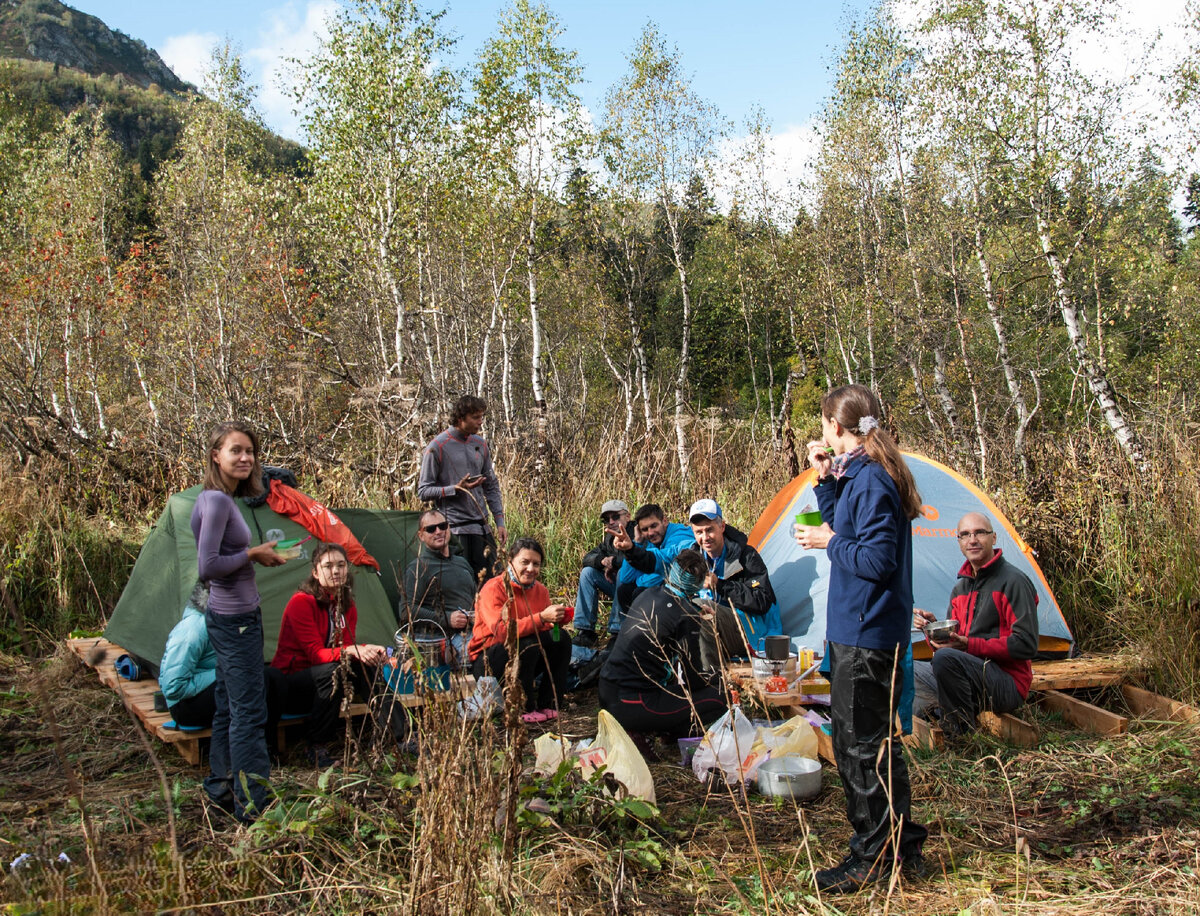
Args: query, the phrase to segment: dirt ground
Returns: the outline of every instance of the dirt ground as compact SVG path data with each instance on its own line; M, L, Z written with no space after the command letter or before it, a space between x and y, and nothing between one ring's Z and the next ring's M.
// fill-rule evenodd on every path
M1052 718L1037 718L1043 737L1037 749L1015 749L982 737L952 751L911 755L914 813L929 826L928 878L913 885L876 889L846 899L820 900L811 889L810 872L840 859L849 835L836 773L827 765L821 796L801 806L702 784L678 763L676 748L658 745L663 760L651 762L660 815L616 843L583 824L530 834L522 846L521 874L527 886L514 909L521 912L644 913L1005 912L1021 908L1041 913L1192 913L1200 911L1200 795L1195 774L1200 758L1197 728L1136 720L1128 735L1103 740L1074 733ZM336 871L321 884L307 872L319 858L311 832L263 857L260 836L214 818L202 803L201 770L188 765L171 749L145 738L113 693L66 651L35 664L15 656L0 656L0 858L6 871L0 893L13 913L95 909L99 874L104 885L103 904L119 912L173 899L172 833L188 872L190 902L213 904L206 912L291 912L304 900L313 911L378 912L408 909L380 888L353 887L319 899L311 888L332 886ZM557 730L574 739L595 735L595 694L573 695ZM321 785L321 775L300 761L284 759L272 780L297 791ZM566 876L563 851L575 841L587 862ZM657 867L632 854L649 849ZM303 874L304 892L288 887ZM274 888L256 895L245 888Z

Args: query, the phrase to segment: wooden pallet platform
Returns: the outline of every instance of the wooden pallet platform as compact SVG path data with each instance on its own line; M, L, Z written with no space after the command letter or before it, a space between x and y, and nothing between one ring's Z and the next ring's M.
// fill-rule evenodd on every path
M135 682L123 679L116 672L114 663L126 650L102 637L67 639L68 648L86 665L96 671L102 684L117 692L125 705L151 735L172 746L192 765L199 765L201 760L201 740L211 738L211 729L185 730L166 726L172 719L171 714L154 710L154 696L160 689L157 679L147 678ZM455 673L452 677L451 691L416 694L395 694L400 704L410 708L424 705L427 697L456 700L471 695L474 690L474 678L469 674ZM286 745L286 728L303 723L303 716L280 721L277 739L281 751ZM366 715L369 710L367 703L353 703L343 715L349 718Z
M1142 659L1136 656L1105 656L1034 662L1031 691L1059 691L1073 689L1115 686L1140 677L1146 669ZM729 675L769 706L787 707L801 704L803 695L821 695L829 693L829 682L822 676L811 677L800 682L787 692L780 694L766 694L762 689L761 682L753 676L750 664L737 663L728 666Z
M136 681L128 681L117 675L114 665L117 658L126 652L123 648L102 637L67 639L67 646L83 663L96 671L102 684L116 691L129 711L135 715L147 732L165 743L173 745L190 764L200 765L200 739L209 737L212 730L188 731L166 727L173 717L168 713L154 711L154 694L160 690L157 680L152 678Z
M1200 710L1158 695L1126 682L1140 679L1146 667L1140 656L1122 655L1039 661L1033 663L1033 677L1028 701L1056 711L1081 730L1098 735L1120 735L1128 729L1128 717L1089 703L1064 691L1089 688L1119 687L1127 705L1134 714L1154 716L1166 721L1200 722ZM804 697L828 694L830 685L824 677L813 677L800 682L783 694L766 694L761 681L754 677L750 664L731 664L727 670L733 679L740 682L742 690L763 704L791 715L804 712ZM979 720L980 729L1019 746L1032 747L1039 742L1037 727L1016 716L982 713ZM909 743L926 747L941 747L943 743L940 728L915 718L912 735L905 738ZM822 756L832 759L828 736L820 733Z

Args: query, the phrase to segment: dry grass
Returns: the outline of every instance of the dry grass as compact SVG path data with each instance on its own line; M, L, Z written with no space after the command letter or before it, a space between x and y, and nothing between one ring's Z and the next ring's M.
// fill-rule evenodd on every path
M122 523L74 513L28 483L6 489L0 512L8 527L5 583L25 607L54 613L31 621L26 656L0 654L0 858L6 863L27 851L42 863L4 879L0 895L20 912L181 911L197 912L610 913L1188 913L1200 911L1200 803L1194 775L1200 747L1197 729L1136 721L1130 735L1104 741L1083 737L1034 712L1044 738L1037 750L1017 750L983 739L953 752L912 758L915 812L931 826L930 877L922 883L836 900L819 900L810 888L810 871L837 861L849 835L836 775L827 771L825 793L802 808L705 788L677 765L652 763L661 814L644 822L621 818L588 787L521 780L515 821L507 821L506 771L530 759L515 735L489 725L465 727L451 716L427 716L417 757L366 741L349 747L346 767L325 777L287 761L272 775L281 802L250 832L210 815L201 803L200 774L157 743L148 750L115 696L61 651L35 663L70 626L95 622L110 608L131 560ZM1071 464L1070 476L1047 464L1029 483L1003 485L993 494L1038 550L1070 624L1089 649L1130 644L1156 653L1153 687L1193 703L1200 694L1200 577L1194 544L1200 537L1200 470L1190 443L1159 437L1151 471L1126 474L1105 440L1083 436L1054 442L1056 457ZM691 478L681 484L667 432L623 450L568 438L537 478L521 442L497 443L512 533L536 535L548 547L548 583L560 595L571 591L579 557L599 539L598 505L607 498L658 502L676 519L700 495L719 499L733 523L746 530L787 476L787 456L717 426L697 426ZM368 481L326 474L314 494L333 503L406 504ZM523 815L524 807L538 791L574 794L579 807L547 823ZM575 739L595 733L595 697L582 695L567 710L560 728ZM78 794L89 820L96 869L90 871ZM57 721L64 739L56 748L47 723ZM66 760L80 788L76 794L63 767ZM62 851L74 864L50 866ZM506 829L514 852L504 857Z
M1064 730L1055 719L1030 712L1045 736L1039 749L1018 751L982 737L954 752L912 757L915 810L932 828L927 851L932 873L924 883L820 902L807 884L811 866L824 867L839 858L848 836L836 775L828 769L824 794L802 807L705 787L672 761L652 763L661 814L635 830L563 820L537 826L519 817L510 883L504 886L497 813L502 809L503 735L443 717L426 725L418 759L378 749L351 756L349 767L324 776L302 766L284 765L273 776L282 800L252 831L212 818L200 802L199 771L186 766L169 749L155 745L172 788L187 895L194 912L617 913L1009 913L1189 913L1200 909L1200 792L1193 779L1200 743L1197 728L1136 721L1130 735L1102 741ZM181 908L160 785L117 698L72 658L62 653L38 666L11 655L0 659L4 728L0 740L0 838L6 862L27 851L50 861L64 850L75 864L62 868L38 866L4 880L3 899L55 912L101 909L99 889L86 868L80 822L31 687L35 678L45 679L95 834L97 863L113 911ZM561 730L575 739L595 732L595 698L584 693L567 708ZM635 853L646 846L655 850L660 867L649 867ZM522 805L540 790L529 776L523 778ZM752 821L757 855L740 824Z

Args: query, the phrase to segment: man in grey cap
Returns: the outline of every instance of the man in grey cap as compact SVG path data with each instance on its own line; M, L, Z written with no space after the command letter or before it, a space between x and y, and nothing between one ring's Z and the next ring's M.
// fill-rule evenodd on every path
M608 623L610 639L620 630L621 612L615 596L617 574L624 557L613 545L614 534L624 528L627 532L631 523L630 512L626 502L614 499L603 503L599 517L605 530L601 542L583 558L575 607L573 644L587 648L595 648L597 641L595 627L600 593L607 596L613 601Z

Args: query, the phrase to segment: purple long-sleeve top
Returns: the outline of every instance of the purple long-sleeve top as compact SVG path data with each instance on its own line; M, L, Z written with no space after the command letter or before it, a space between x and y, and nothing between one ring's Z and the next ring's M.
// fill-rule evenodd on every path
M198 577L210 585L209 609L215 613L229 615L250 613L259 606L260 597L256 586L253 565L247 553L251 537L250 529L230 496L219 490L208 489L201 492L196 501L190 521L197 544Z

